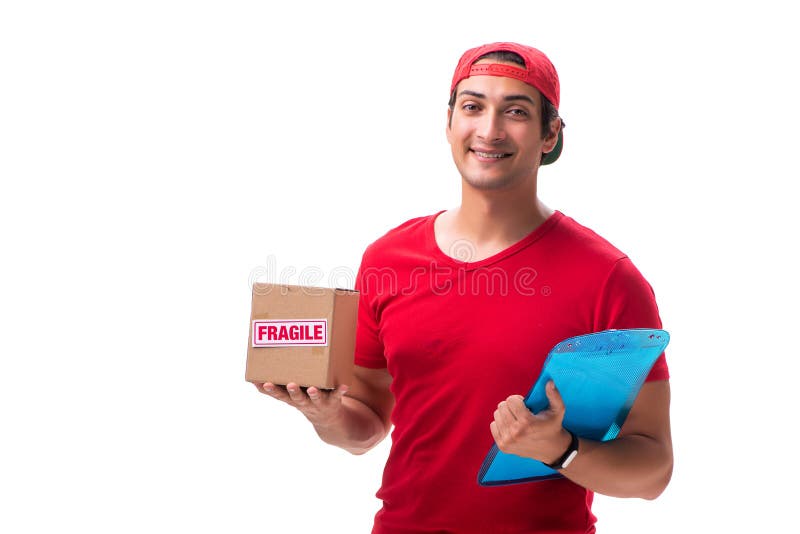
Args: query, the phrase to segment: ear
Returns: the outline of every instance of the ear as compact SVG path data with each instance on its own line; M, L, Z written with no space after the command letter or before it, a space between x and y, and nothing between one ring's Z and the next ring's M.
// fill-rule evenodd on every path
M452 109L448 106L447 113L446 134L447 139L449 144L451 144L451 127L452 113Z
M557 143L559 133L561 129L562 123L560 118L555 118L550 123L550 134L546 137L542 147L542 152L547 153L551 152L555 147Z

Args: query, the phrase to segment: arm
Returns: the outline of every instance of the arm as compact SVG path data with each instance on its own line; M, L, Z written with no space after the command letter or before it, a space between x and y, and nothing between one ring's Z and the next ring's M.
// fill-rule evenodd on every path
M580 439L578 453L573 462L560 472L566 477L589 490L610 496L654 499L662 493L671 478L673 461L669 414L670 389L668 380L645 382L616 440L602 442ZM559 458L569 445L571 435L561 426L565 410L563 401L551 381L546 390L550 405L548 409L534 415L526 407L521 396L515 395L500 403L490 428L500 450L550 463Z
M296 384L290 383L284 388L270 383L256 384L259 391L297 408L311 422L320 438L325 442L342 448L353 454L363 454L378 444L387 436L391 427L390 417L394 402L394 397L389 388L392 380L386 369L370 369L356 365L352 386L343 385L331 392L321 391L317 388L309 387L305 392Z

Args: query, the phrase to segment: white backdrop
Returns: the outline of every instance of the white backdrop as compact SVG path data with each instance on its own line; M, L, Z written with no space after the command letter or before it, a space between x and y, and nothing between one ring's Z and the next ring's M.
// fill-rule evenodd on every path
M0 531L22 533L69 529L84 532L369 532L388 441L361 458L324 446L299 414L261 395L243 380L251 279L349 286L365 245L404 220L458 204L459 182L444 135L447 94L453 68L463 50L488 41L515 40L537 46L549 54L561 75L566 141L561 161L539 173L544 202L593 228L627 252L653 285L672 341L668 353L672 376L675 473L669 489L655 502L596 497L600 533L788 531L798 470L792 369L799 350L788 334L797 323L797 220L789 187L798 177L796 154L798 112L794 26L782 2L402 2L298 2L282 5L240 1L4 2L0 8L0 356Z

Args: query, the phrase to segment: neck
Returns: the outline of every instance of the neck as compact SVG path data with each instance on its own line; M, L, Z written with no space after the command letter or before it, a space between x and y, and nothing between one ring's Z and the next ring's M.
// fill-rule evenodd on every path
M551 215L552 211L537 198L536 181L532 180L521 186L502 190L478 190L466 183L462 183L462 201L460 206L453 211L453 222L459 233L468 237L476 243L486 243L490 242L511 244L521 239L532 231Z

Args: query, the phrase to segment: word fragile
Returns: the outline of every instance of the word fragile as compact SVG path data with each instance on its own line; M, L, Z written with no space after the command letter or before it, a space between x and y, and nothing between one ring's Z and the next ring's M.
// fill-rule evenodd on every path
M252 347L261 347L293 345L299 346L316 345L327 345L327 319L316 319L314 320L254 320L252 330Z

